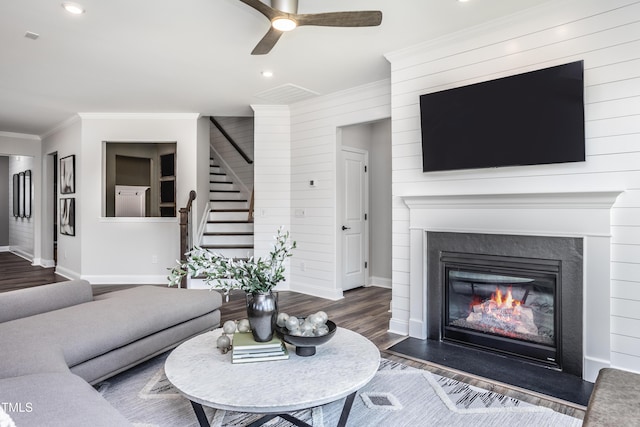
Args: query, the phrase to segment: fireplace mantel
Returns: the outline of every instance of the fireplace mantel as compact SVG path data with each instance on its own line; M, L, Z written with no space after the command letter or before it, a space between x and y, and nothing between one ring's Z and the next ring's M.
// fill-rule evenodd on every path
M410 209L440 209L444 208L473 209L487 208L516 209L526 208L531 209L610 209L621 192L616 190L609 192L574 192L540 193L487 194L434 195L418 196L407 196L401 197Z
M610 272L611 208L622 191L598 191L594 192L566 192L503 194L414 195L401 197L409 210L410 289L409 294L409 336L425 339L427 327L426 288L427 274L426 255L427 246L426 232L439 231L494 234L580 237L584 239L584 326L584 367L583 378L594 382L599 369L610 365L610 317L609 304L601 304L610 299Z

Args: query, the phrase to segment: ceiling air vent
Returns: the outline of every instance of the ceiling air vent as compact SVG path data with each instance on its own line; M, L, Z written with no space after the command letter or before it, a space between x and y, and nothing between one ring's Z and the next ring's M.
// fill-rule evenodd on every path
M286 105L291 104L318 96L320 93L315 92L293 84L286 84L260 92L254 95L256 97L274 104L281 104Z

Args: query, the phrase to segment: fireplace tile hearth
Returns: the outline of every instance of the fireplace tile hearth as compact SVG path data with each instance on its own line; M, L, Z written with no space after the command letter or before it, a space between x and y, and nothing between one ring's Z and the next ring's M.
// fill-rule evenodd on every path
M492 380L538 393L586 407L593 388L593 383L583 380L576 376L529 363L525 361L495 354L478 349L450 343L432 340L424 340L410 337L387 349L394 352Z

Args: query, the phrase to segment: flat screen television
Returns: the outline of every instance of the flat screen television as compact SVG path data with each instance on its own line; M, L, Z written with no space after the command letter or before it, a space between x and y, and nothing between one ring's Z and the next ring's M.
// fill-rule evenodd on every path
M583 60L562 65L465 86L421 95L420 100L423 166L424 172L526 165L546 164L585 161L584 102Z

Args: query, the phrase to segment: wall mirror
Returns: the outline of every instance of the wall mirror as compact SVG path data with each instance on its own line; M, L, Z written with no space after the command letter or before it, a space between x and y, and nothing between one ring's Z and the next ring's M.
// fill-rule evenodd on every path
M13 216L17 218L18 217L20 216L20 211L19 196L20 192L19 179L19 173L18 175L17 173L13 175Z
M14 217L30 218L32 214L32 175L31 170L26 170L26 171L14 174L12 186L13 192L13 204L12 211Z
M18 197L19 215L20 217L24 217L25 197L24 199L25 193L24 189L25 187L25 172L20 172L19 174Z
M31 195L32 181L31 170L26 170L24 173L24 186L23 209L23 216L30 219L32 212L32 193Z

